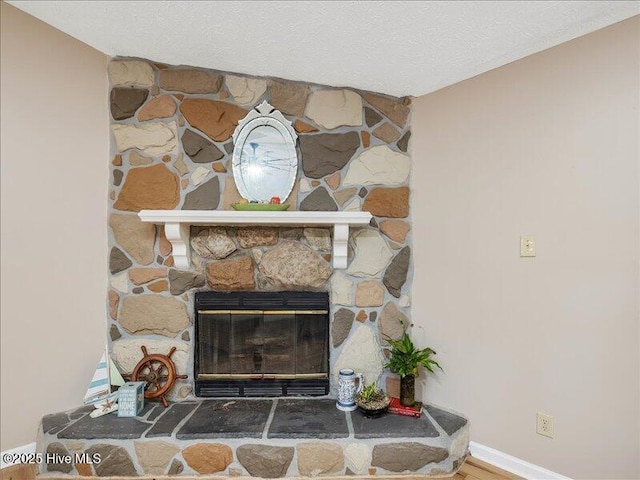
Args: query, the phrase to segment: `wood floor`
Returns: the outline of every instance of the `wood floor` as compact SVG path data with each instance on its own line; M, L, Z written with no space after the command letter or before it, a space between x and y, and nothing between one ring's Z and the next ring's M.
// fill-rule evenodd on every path
M522 480L521 478L491 465L469 456L466 461L457 474L451 477L446 477L447 479L458 480ZM35 480L35 470L32 466L26 465L16 465L0 470L0 480ZM369 478L374 479L377 477L370 477Z
M471 456L469 456L456 475L447 478L455 480L522 480L522 478L511 473L505 471Z

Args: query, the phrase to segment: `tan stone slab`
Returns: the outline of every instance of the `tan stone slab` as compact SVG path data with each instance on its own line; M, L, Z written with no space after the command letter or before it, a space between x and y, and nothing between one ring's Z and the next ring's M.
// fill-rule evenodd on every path
M402 220L383 220L379 225L382 232L388 237L395 242L404 243L407 234L410 229L410 224Z
M141 285L167 276L167 268L161 267L153 268L149 268L138 267L129 269L129 277L132 283L136 285Z
M177 109L176 104L171 95L161 95L150 100L138 111L137 115L138 121L144 121L159 118L167 118L173 116Z
M247 115L247 110L232 104L218 101L200 98L185 98L180 106L180 110L190 125L206 134L212 139L220 142L225 141L230 138L239 121Z
M180 201L179 185L179 178L164 165L160 164L154 166L130 169L127 175L123 186L113 207L119 210L138 211L144 209L174 209Z
M222 471L226 469L233 459L233 454L229 446L222 444L199 443L189 446L182 451L182 456L190 467L197 472L201 474L209 474Z
M389 123L385 122L373 131L373 135L387 143L392 143L400 138L400 132Z
M398 218L403 218L408 216L409 212L409 196L410 192L408 187L399 187L397 188L376 188L371 191L367 197L363 205L363 210L368 211L374 216Z

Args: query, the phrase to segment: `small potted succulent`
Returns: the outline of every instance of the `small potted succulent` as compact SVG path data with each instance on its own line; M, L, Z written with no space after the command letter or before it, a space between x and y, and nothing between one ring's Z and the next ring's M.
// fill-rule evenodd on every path
M379 389L377 383L374 383L367 385L356 395L355 400L357 405L364 416L372 418L380 416L387 411L390 401L389 397L384 393L382 389Z
M436 360L431 357L437 354L433 349L427 347L423 349L416 349L408 334L405 332L398 341L387 337L387 341L392 347L389 360L385 366L401 377L400 394L400 401L403 406L413 406L415 403L415 379L419 374L418 366L421 366L430 372L434 374L434 367L442 369Z

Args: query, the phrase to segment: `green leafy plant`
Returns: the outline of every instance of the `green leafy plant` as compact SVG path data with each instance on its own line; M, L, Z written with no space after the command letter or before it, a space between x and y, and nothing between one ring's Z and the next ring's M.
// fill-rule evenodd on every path
M360 399L366 402L377 400L383 398L385 395L383 391L379 389L376 383L372 383L372 384L365 386L359 394Z
M372 384L364 386L362 390L356 395L356 402L361 408L370 409L376 409L385 408L389 403L389 399L382 389L379 389L377 383L372 383Z
M400 340L395 340L387 337L387 342L391 345L392 349L390 358L385 367L390 369L393 372L403 377L410 375L416 377L420 374L418 368L420 365L430 372L434 374L434 367L442 369L436 360L431 357L437 354L433 349L427 347L423 349L416 349L408 334L405 332Z

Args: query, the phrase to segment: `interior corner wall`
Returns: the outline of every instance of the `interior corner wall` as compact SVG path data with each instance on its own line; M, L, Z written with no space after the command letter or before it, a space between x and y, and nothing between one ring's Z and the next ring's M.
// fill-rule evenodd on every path
M107 192L109 141L107 98L106 56L4 2L0 2L1 18L1 322L1 450L11 449L35 441L37 426L42 415L71 408L80 404L105 343L106 321Z
M472 440L573 478L640 478L640 392L639 167L640 17L633 18L415 100L413 119L413 175L414 237L416 245L413 299L414 322L426 332L425 342L433 346L446 373L427 379L423 398L462 411L470 417ZM555 435L553 440L536 434L536 411L555 417ZM536 258L519 258L519 236L533 234L538 245Z

